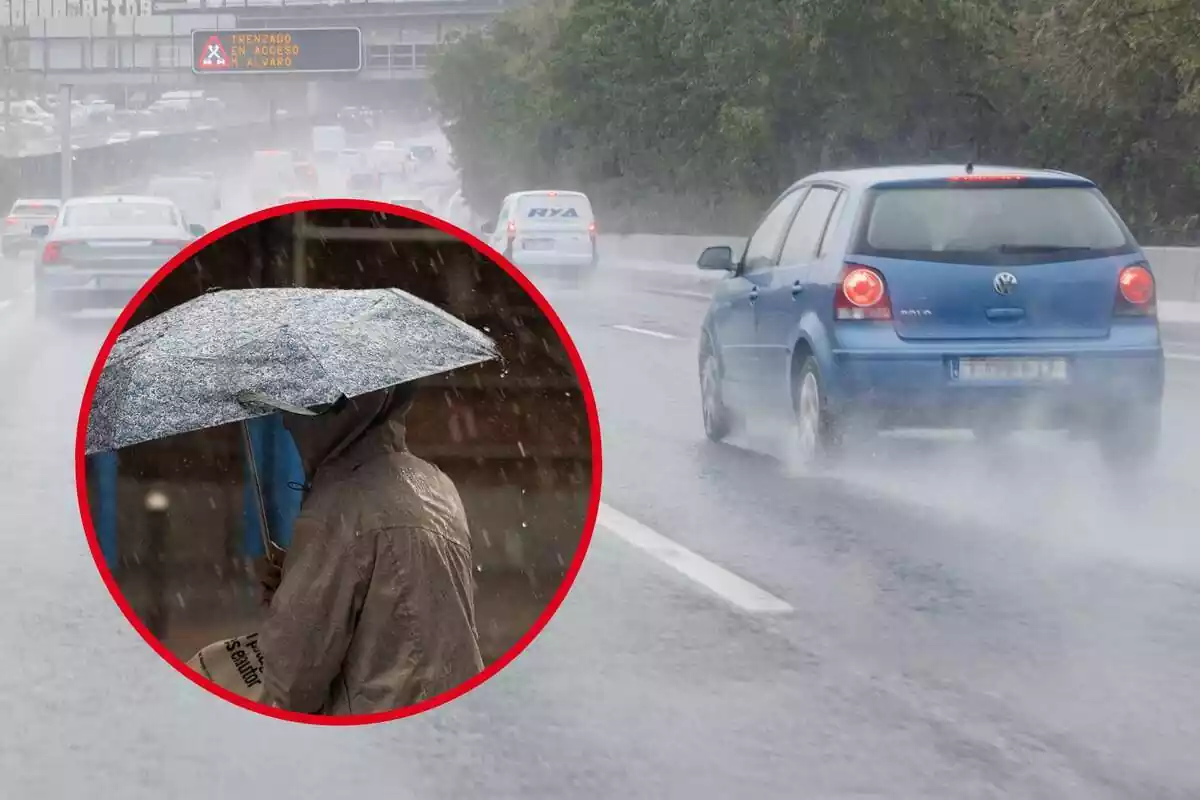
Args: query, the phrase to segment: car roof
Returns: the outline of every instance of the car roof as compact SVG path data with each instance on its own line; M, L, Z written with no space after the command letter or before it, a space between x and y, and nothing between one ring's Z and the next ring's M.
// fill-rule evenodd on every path
M552 194L570 196L575 196L587 198L587 195L583 192L575 190L542 189L540 190L526 190L514 193L510 196L517 199L532 196L544 196Z
M153 204L174 207L174 202L168 199L147 195L104 195L72 198L67 201L67 205L97 205L130 202L135 202L141 204Z
M970 174L978 176L1007 175L1077 182L1083 185L1094 185L1090 180L1070 173L1054 170L1021 168L986 165L973 165L969 173L966 164L960 164L905 165L826 171L810 175L794 183L793 187L803 183L827 181L855 188L867 188L896 183L932 181Z

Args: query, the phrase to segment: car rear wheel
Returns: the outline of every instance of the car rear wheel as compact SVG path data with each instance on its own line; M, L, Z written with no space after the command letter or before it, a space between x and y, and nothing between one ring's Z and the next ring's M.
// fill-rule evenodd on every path
M795 466L805 468L832 460L841 454L843 439L839 424L830 410L816 359L809 355L793 379L793 397L794 419L791 451L788 455Z
M720 364L709 339L705 337L700 359L700 377L703 420L706 436L714 442L721 442L732 431L732 415L724 403L722 392L722 381Z
M1140 468L1153 461L1157 456L1161 439L1161 406L1134 406L1113 413L1099 431L1098 442L1103 458L1113 468Z

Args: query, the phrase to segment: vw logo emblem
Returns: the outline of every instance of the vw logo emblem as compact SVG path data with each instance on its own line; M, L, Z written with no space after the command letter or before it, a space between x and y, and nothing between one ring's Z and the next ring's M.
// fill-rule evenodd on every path
M1018 283L1017 277L1011 273L1007 272L1003 272L996 275L993 281L993 286L996 293L1000 295L1010 295Z

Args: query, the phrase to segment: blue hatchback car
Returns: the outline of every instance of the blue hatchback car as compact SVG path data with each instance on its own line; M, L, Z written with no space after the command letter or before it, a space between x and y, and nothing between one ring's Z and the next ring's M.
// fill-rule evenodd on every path
M846 435L897 428L968 428L981 437L996 437L1018 428L1059 428L1098 441L1105 456L1121 464L1146 461L1157 451L1164 386L1164 358L1156 313L1155 282L1148 260L1123 222L1092 181L1063 172L954 165L881 168L819 173L799 181L781 195L763 217L737 261L730 247L708 247L697 262L701 269L725 271L703 323L699 356L704 422L709 439L721 440L747 415L787 423L802 462L836 454Z

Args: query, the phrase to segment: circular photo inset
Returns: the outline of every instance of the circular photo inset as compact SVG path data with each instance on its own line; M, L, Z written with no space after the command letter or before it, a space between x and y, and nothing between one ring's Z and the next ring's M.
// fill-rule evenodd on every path
M536 636L562 602L585 555L599 506L601 458L596 404L576 349L549 304L524 276L462 232L420 212L367 201L314 201L278 207L231 223L187 248L140 290L109 333L92 369L79 418L77 461L81 513L97 565L117 604L149 644L175 668L224 699L271 716L320 724L358 724L408 716L448 701L479 685L513 659Z

